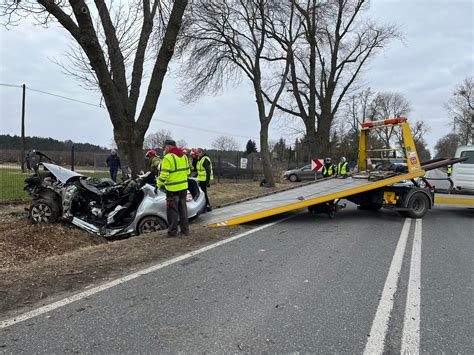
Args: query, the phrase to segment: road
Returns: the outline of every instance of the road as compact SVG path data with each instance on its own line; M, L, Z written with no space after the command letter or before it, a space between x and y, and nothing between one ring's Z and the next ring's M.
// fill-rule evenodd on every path
M245 236L48 312L0 329L0 353L124 353L239 353L373 353L473 353L474 285L474 210L433 208L423 220L404 219L389 211L369 212L350 206L334 219L303 213Z

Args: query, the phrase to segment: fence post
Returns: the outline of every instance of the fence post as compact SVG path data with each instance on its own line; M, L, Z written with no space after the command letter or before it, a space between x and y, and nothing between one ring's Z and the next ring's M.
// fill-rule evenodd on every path
M218 154L218 175L217 173L218 179L218 183L220 183L221 173L222 175L222 167L220 154Z
M251 160L251 179L253 182L254 178L254 158L252 155Z
M238 154L236 157L236 173L235 175L236 183L238 182L239 174L240 174L239 167L240 161L240 157Z
M25 170L24 161L25 159L25 145L26 147L25 140L25 102L26 90L26 86L24 83L22 86L22 106L21 127L21 152L20 163L21 169L24 174Z
M75 156L74 155L74 144L72 144L71 149L71 170L74 171Z

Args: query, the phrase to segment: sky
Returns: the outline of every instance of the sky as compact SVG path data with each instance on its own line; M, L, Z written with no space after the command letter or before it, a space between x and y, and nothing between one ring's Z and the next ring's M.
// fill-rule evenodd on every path
M431 150L441 137L450 132L449 120L445 105L457 85L467 76L474 76L474 2L470 0L372 0L368 15L380 22L397 24L405 37L402 42L392 42L384 51L373 58L360 77L374 92L399 92L410 101L412 109L408 119L425 121L430 128L425 138ZM69 97L92 105L72 101L28 90L26 98L26 135L84 142L110 147L112 140L112 126L105 109L97 107L101 96L96 92L84 90L73 78L66 76L51 59L62 59L69 42L64 30L57 27L45 29L32 25L28 19L8 30L0 26L0 84L14 85L18 87L0 86L0 134L21 135L21 84L26 84L30 88ZM212 97L205 97L190 105L181 102L176 79L171 75L166 78L162 94L148 133L163 129L171 131L174 139L186 141L190 147L210 148L213 141L220 135L233 136L243 150L248 139L258 139L259 125L255 102L249 83L244 80L236 88L227 88L223 94ZM280 118L271 124L270 139L275 140L282 136L293 142Z

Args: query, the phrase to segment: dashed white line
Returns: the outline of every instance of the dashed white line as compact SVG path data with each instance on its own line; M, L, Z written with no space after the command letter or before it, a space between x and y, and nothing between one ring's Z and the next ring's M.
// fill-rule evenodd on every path
M421 299L420 294L421 290L421 257L422 235L422 220L417 218L415 226L414 238L411 258L410 271L405 312L402 340L401 353L404 354L419 354L420 338L420 307Z
M0 321L0 329L2 329L51 311L105 290L124 283L139 277L153 272L173 264L202 253L217 247L274 225L290 218L292 216L281 219L250 230L245 232L204 247L195 251L190 252L169 260L120 278L71 296L50 304L2 321Z
M396 291L404 254L411 225L411 219L407 218L404 223L399 239L390 267L379 304L377 310L371 329L369 337L363 354L382 354L384 349L386 335L389 321L394 301L394 295Z

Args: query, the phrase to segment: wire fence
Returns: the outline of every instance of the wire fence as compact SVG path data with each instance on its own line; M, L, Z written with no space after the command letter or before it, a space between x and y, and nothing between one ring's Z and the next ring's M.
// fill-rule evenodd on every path
M264 176L261 158L257 152L247 156L242 152L229 152L211 151L207 153L212 162L214 175L214 183L227 183L249 181L260 183ZM2 149L0 153L0 201L5 202L24 199L28 197L24 189L25 179L34 173L27 170L22 172L20 160L21 151L12 149ZM100 178L109 176L109 170L105 162L110 153L98 152L74 152L72 148L70 151L41 151L56 163L65 168L90 176ZM284 171L300 165L295 159L290 159L284 162L273 160L273 175L276 181L280 181ZM144 158L143 166L145 172L147 162ZM127 162L122 162L122 167L126 166ZM302 162L305 166L309 162Z

